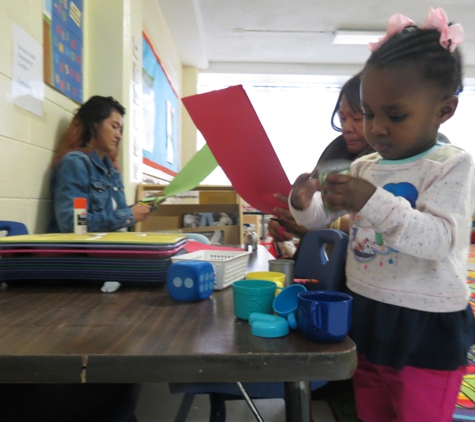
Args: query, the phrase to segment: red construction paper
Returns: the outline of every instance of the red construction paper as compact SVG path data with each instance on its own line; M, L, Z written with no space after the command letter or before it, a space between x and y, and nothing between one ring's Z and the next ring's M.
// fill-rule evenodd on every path
M183 98L182 101L196 126L202 134L215 158L229 179L236 192L251 206L266 214L274 214L273 208L286 206L272 196L276 193L288 195L291 189L291 185L272 146L266 133L242 85L238 85L224 89Z

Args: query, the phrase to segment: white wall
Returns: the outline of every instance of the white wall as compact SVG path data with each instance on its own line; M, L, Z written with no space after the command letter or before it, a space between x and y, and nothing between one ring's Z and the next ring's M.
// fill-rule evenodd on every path
M182 95L182 86L183 72L180 57L166 22L158 4L157 0L143 0L143 28L151 42L154 50L160 59L163 67L173 87L180 98ZM146 167L145 171L158 179L168 181L173 177L159 170ZM179 143L180 147L179 154L180 159L179 164L180 169L183 162L182 157L183 151L182 140L182 131L180 127L179 132ZM178 121L181 122L182 118L182 106L179 109Z
M85 29L84 33L85 41L85 100L93 95L113 96L117 100L126 108L126 114L124 118L124 129L119 156L127 200L131 205L135 200L135 187L140 180L141 174L137 174L136 167L141 168L142 157L134 155L133 150L134 137L139 138L141 125L140 121L135 122L141 114L141 102L135 104L133 100L132 88L133 84L132 72L134 63L140 70L142 66L142 0L125 0L121 1L113 0L88 0L85 6ZM133 43L134 38L138 50L135 58ZM141 78L137 88L141 93Z
M42 233L46 231L52 209L49 188L54 150L79 105L46 84L42 118L11 104L12 53L12 24L16 23L43 45L42 0L0 0L0 148L1 154L0 177L0 220L15 220L26 224L30 233ZM140 70L139 90L141 94L142 42L142 30L147 31L157 52L176 91L181 95L182 69L179 55L156 0L84 0L84 100L95 94L113 96L127 108L120 158L128 203L134 203L136 185L141 179L142 155L134 155L134 138L140 143L141 129L140 121L134 126L132 119L134 108L141 118L141 102L134 104L132 95L133 83L132 73L134 61ZM139 50L137 59L133 53L133 41L134 37Z
M40 117L12 104L11 93L12 63L12 24L16 24L31 35L37 41L43 45L42 0L0 0L0 160L0 219L20 221L27 225L29 231L38 233L45 232L51 210L51 202L49 198L49 183L54 150L61 135L67 126L77 105L49 86L45 86L45 98L43 106L43 116Z

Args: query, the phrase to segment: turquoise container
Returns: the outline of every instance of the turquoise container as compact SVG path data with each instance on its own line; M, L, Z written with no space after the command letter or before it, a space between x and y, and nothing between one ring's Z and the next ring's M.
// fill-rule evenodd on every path
M307 291L306 286L299 284L293 284L283 289L275 298L273 304L273 309L276 314L286 319L290 327L295 330L298 326L297 319L296 315L298 307L298 294Z
M232 284L234 307L234 313L237 318L245 320L248 320L251 313L256 312L271 314L273 313L273 301L275 296L276 284L273 282L265 280L239 280Z

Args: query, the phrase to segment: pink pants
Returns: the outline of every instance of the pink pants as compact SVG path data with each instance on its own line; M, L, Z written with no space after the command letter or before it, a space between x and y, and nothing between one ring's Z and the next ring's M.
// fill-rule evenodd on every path
M353 378L358 417L365 422L451 422L462 380L467 368L463 365L454 371L424 369L408 366L399 371L388 366L375 365L367 361L363 355L359 355L357 368Z

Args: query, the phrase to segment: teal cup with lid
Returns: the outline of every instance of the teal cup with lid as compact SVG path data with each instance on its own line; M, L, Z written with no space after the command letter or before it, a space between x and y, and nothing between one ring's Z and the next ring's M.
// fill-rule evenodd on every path
M272 307L277 285L273 282L265 280L257 280L252 279L248 280L240 280L232 283L234 309L234 313L237 318L245 320L248 320L251 313L258 312L268 314L273 314L273 309Z

